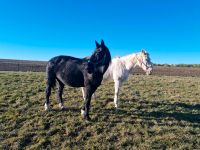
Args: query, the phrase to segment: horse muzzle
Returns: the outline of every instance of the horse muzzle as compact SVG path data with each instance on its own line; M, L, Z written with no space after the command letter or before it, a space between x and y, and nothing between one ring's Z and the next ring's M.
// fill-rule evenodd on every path
M153 70L152 66L151 68L148 68L146 72L146 75L151 75Z

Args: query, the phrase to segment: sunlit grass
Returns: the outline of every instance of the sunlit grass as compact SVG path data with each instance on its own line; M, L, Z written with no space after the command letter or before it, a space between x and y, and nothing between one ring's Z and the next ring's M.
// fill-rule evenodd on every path
M58 103L56 99L55 91L52 92L51 101L52 110L45 112L43 107L44 101L45 77L45 73L0 72L0 149L68 149L125 149L200 149L200 78L196 77L143 76L139 75L131 76L127 83L126 81L121 89L120 98L120 109L116 110L113 103L113 92L114 94L113 82L106 82L101 85L96 92L97 100L92 99L91 108L90 112L92 120L91 122L87 122L82 119L80 113L80 109L83 101L82 99L81 90L69 87L65 87L64 94L64 104L67 110L60 111L58 107Z

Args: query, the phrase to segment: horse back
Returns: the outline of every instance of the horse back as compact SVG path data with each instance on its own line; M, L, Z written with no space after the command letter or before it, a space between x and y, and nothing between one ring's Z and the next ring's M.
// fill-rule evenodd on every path
M58 80L59 80L63 83L70 86L75 87L83 87L84 85L84 72L85 64L83 60L82 59L69 56L59 56L52 58L48 63L47 67L48 71L49 69L53 70L52 72L54 73L57 79Z

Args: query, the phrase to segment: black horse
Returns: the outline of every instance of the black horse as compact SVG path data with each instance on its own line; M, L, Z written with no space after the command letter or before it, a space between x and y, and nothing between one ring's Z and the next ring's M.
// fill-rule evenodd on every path
M90 120L89 113L91 97L101 83L103 78L103 75L106 71L108 67L111 60L111 56L109 50L105 45L103 40L102 40L100 45L99 43L95 41L96 45L96 49L90 57L81 59L69 56L58 56L53 58L49 60L46 70L47 74L46 96L45 105L45 110L47 110L49 106L49 98L51 94L51 88L55 86L56 85L56 81L58 82L58 86L57 97L59 102L59 106L63 109L63 101L62 96L64 85L68 85L74 87L84 87L84 94L85 96L84 103L81 110L81 114L83 115L84 119Z

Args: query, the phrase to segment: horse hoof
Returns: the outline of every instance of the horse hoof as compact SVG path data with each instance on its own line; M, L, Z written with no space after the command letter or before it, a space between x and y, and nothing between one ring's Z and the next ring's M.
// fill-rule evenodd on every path
M82 108L81 110L81 114L84 118L86 115L86 114L84 110Z
M45 103L44 107L45 111L49 110L49 108L48 104Z
M117 104L115 104L115 108L118 109L119 107L119 105Z
M87 121L91 121L91 118L88 116L84 116L84 119Z
M86 112L82 109L81 110L81 115L85 120L90 121L91 119L87 114L86 116Z
M59 106L61 110L64 110L64 105L61 103L59 103Z
M65 110L65 107L63 105L61 108L60 106L60 110Z

